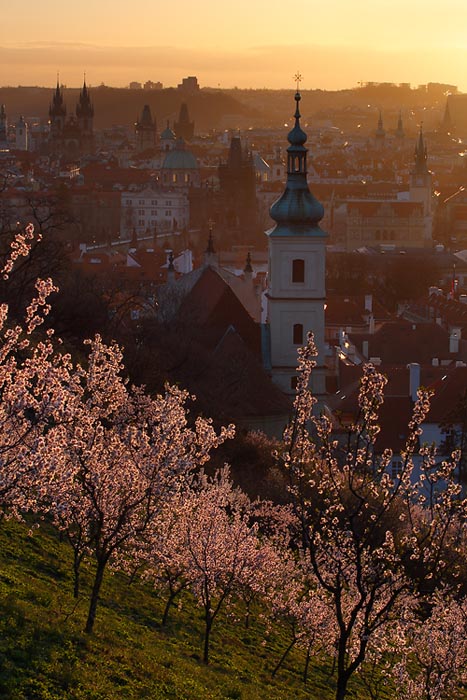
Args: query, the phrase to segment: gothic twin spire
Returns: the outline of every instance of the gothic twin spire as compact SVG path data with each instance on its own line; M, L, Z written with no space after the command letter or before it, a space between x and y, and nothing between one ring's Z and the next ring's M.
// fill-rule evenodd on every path
M76 114L78 118L88 117L92 118L94 115L94 109L90 97L89 89L86 84L86 80L84 77L83 86L80 92L78 103L76 109ZM57 75L57 83L49 109L49 115L51 118L56 117L66 117L67 111L62 90L59 83L59 78Z

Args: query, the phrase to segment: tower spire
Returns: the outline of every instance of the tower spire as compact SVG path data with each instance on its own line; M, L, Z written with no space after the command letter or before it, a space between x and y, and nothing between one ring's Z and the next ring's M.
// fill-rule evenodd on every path
M415 164L415 171L418 173L425 173L427 170L427 149L426 145L424 141L423 132L423 123L420 123L419 136L416 144L414 156Z
M289 147L287 149L287 179L285 191L282 195L272 206L270 212L271 217L277 222L277 226L268 234L272 236L281 235L287 230L293 229L297 232L301 229L308 235L325 236L324 232L319 228L318 223L324 216L324 210L322 204L318 202L308 188L307 177L307 154L308 150L304 145L307 139L307 135L302 129L300 123L301 116L299 106L301 95L298 90L294 97L296 103L294 116L295 122L293 129L288 134ZM300 79L296 76L297 84Z

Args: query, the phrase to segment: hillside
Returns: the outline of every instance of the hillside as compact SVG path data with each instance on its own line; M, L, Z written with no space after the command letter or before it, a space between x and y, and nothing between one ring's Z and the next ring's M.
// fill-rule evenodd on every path
M196 132L201 133L212 129L260 127L283 127L284 119L290 119L293 90L246 90L242 89L222 90L205 88L193 95L187 95L174 88L150 91L101 86L90 89L95 109L95 127L99 129L118 124L132 126L140 114L144 105L149 103L152 114L156 116L159 131L164 128L168 118L172 124L178 116L181 102L186 101L189 108L190 118L195 120ZM401 109L407 118L409 110L415 110L417 119L423 114L424 123L431 128L437 127L445 109L446 99L444 93L434 90L429 92L402 86L383 85L335 91L315 90L302 90L301 111L305 118L318 119L331 117L341 122L343 113L346 119L355 112L355 118L365 123L368 118L368 129L375 129L377 109L381 108L389 119L398 115ZM52 94L52 88L36 87L0 87L0 104L6 104L9 119L14 120L20 115L37 117L46 123ZM452 119L459 130L464 132L467 127L466 96L459 94L448 97ZM74 113L79 93L78 88L65 88L63 92L69 115Z
M91 88L91 95L95 110L94 126L98 129L107 128L117 124L132 126L140 114L145 104L149 104L152 113L156 118L159 131L164 129L168 118L171 123L178 117L181 103L186 100L189 109L190 119L194 119L196 131L206 131L212 128L222 128L223 118L229 115L240 118L254 118L256 113L254 109L244 105L227 93L219 91L201 91L194 95L187 96L175 89L169 89L149 91L106 87ZM0 104L6 104L8 119L13 120L20 115L38 117L46 123L48 116L48 111L53 92L51 88L35 87L0 87ZM69 116L74 113L80 90L74 88L70 89L64 88L64 98Z
M139 700L143 698L189 700L284 700L314 698L330 700L334 695L327 665L310 666L308 686L302 683L304 653L292 652L273 680L271 672L290 641L284 631L265 640L265 630L257 611L249 629L245 629L240 609L235 616L224 616L213 629L212 663L206 667L201 661L201 613L186 596L182 610L173 610L166 630L159 625L164 602L150 589L116 574L106 578L94 634L88 637L82 633L86 610L86 599L81 599L77 605L71 594L72 584L70 551L52 532L35 531L31 536L26 526L2 521L0 530L0 698L11 700ZM354 690L354 698L365 697ZM90 582L85 572L84 587Z

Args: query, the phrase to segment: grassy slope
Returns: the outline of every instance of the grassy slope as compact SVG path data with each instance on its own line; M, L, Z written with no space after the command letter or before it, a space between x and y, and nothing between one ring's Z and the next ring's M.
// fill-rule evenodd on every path
M274 680L271 671L288 643L286 634L276 636L263 645L264 631L259 620L254 620L249 630L231 616L220 619L213 628L211 665L207 667L200 661L202 642L201 612L186 598L182 610L173 610L168 629L161 630L159 623L163 603L151 590L136 583L129 586L126 579L118 575L106 576L94 636L82 634L87 604L85 596L76 604L72 597L71 562L69 549L51 533L36 532L30 537L26 526L2 522L0 526L0 697L10 700L107 699L138 699L217 700L223 698L250 700L284 700L312 698L332 700L332 684L323 666L311 666L307 688L301 681L304 657L301 652L292 653ZM85 571L83 581L85 593L89 588L90 573ZM365 697L356 688L350 697Z

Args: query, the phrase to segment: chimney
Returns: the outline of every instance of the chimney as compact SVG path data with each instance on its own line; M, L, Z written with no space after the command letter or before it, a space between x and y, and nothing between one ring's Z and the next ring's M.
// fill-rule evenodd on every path
M417 392L420 386L420 365L417 363L411 363L407 365L409 372L409 389L410 397L413 402L416 402L418 397Z
M449 342L449 353L459 353L459 343L461 336L461 328L453 328L450 335Z
M369 316L369 334L374 334L375 332L375 322L373 314L371 313Z
M366 294L365 297L365 311L372 312L372 294Z
M369 353L369 342L368 340L364 340L363 342L362 340L362 355L367 359L368 359Z

